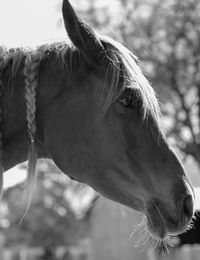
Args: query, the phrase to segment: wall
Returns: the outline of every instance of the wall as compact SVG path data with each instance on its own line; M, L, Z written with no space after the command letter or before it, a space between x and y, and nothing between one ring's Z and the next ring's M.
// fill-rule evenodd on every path
M145 260L150 259L145 252L141 252L141 250L133 246L137 239L130 239L132 233L134 229L134 226L140 222L142 218L141 214L135 212L116 203L107 200L102 197L97 204L93 211L93 216L91 219L91 234L92 240L91 245L92 251L92 255L91 260Z

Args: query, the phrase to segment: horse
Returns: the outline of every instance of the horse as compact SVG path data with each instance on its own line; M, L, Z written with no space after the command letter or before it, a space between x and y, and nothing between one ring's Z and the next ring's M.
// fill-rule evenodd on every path
M194 194L192 186L180 161L163 134L160 122L160 106L156 95L150 84L141 71L137 57L123 45L107 36L97 35L90 26L79 17L68 0L63 0L62 11L65 28L71 42L58 42L39 46L33 49L25 48L8 49L2 46L0 50L0 130L0 147L1 183L3 172L20 163L26 161L28 156L28 189L32 190L35 177L36 158L51 158L60 170L75 180L88 184L105 197L118 202L144 214L143 227L146 235L155 248L167 248L170 237L185 231L192 219L194 212Z

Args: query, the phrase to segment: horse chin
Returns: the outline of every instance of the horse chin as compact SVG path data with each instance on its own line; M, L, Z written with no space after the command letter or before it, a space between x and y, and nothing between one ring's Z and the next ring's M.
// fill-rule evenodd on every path
M168 240L169 234L166 229L164 225L162 224L164 223L153 223L155 222L151 220L151 219L147 217L146 223L146 227L152 238L158 241L165 241L167 238Z
M154 239L159 241L163 241L167 239L169 236L169 234L166 227L165 222L159 212L156 207L152 207L151 210L152 211L147 212L146 217L147 215L146 222L146 227L149 232Z
M145 228L149 234L151 236L152 240L157 241L157 245L162 247L161 251L164 249L165 252L164 246L163 248L164 244L166 248L173 246L173 242L174 240L173 238L189 229L190 229L190 224L186 227L181 230L172 232L171 230L169 231L165 222L159 213L160 212L155 210L154 215L150 215L149 213L146 214L145 223Z
M158 226L157 227L147 213L146 215L146 212L144 217L140 223L136 228L133 233L137 239L136 242L135 246L140 247L142 251L143 250L147 251L151 253L154 251L154 253L159 255L167 253L169 248L174 245L174 242L172 238L168 233L165 227L160 222Z

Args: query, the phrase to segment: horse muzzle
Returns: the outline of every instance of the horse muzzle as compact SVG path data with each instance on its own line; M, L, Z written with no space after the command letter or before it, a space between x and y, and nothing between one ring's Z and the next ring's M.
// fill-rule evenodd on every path
M158 199L153 199L148 205L146 209L147 223L147 228L152 236L153 237L158 240L164 240L170 235L177 235L186 231L190 223L194 213L194 200L192 195L187 194L179 200L176 204L174 208L170 207L170 205L164 203Z

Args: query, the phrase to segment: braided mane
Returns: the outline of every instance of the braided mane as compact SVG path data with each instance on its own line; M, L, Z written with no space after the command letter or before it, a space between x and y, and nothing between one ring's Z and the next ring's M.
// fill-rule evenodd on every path
M69 45L65 43L59 42L60 43L55 43L43 45L35 49L25 48L15 48L9 49L0 46L0 102L1 100L3 83L2 80L2 75L4 70L8 65L10 61L12 61L10 69L9 81L10 79L13 84L17 72L20 66L23 64L23 70L25 90L26 108L26 112L27 128L29 139L28 163L27 172L27 192L26 197L28 200L27 210L29 206L32 194L36 177L36 164L37 156L35 144L36 132L36 92L38 84L39 70L40 65L43 60L53 53L55 53L58 60L61 65L68 68L68 70L71 70L70 64L66 64L66 60L71 61L72 52L72 48L69 48ZM2 156L3 150L2 133L2 129L1 125L2 121L2 117L1 102L0 103L0 190L1 196L3 189L3 173Z

